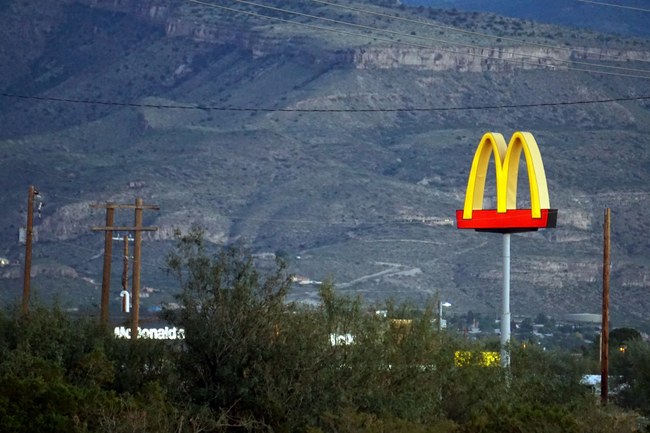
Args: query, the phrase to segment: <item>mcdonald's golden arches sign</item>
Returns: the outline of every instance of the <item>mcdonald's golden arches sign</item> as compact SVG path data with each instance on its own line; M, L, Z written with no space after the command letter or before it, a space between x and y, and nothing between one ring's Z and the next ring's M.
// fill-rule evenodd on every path
M504 233L536 230L540 228L555 228L557 220L557 209L551 209L545 173L540 151L533 135L528 132L515 132L507 146L502 134L489 132L483 135L474 156L469 176L463 210L456 210L457 228L462 229L471 229ZM517 188L520 157L524 154L529 183L531 209L517 209ZM493 155L496 175L496 209L483 209L483 201L488 165Z

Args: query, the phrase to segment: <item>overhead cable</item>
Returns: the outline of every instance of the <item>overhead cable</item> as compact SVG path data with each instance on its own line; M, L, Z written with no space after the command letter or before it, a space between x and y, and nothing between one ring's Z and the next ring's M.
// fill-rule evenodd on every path
M608 103L649 100L650 95L629 97L595 99L571 101L563 101L532 103L446 107L410 107L388 108L332 108L328 109L310 108L282 108L248 107L230 107L199 105L173 105L142 103L134 103L103 100L88 100L53 97L0 93L2 97L65 103L118 106L144 108L190 110L221 111L246 112L287 112L320 113L326 112L337 113L343 113L394 112L429 112L452 111L484 110L530 108L554 106L565 106Z
M650 12L650 9L636 7L617 4L608 3L604 2L587 0L576 0L580 2L592 4L600 6L614 7L616 8L632 10L644 12Z

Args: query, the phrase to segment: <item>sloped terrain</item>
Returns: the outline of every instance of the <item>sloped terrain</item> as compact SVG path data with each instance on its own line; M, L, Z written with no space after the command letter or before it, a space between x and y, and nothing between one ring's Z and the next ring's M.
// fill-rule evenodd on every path
M643 0L628 0L616 2L582 2L578 1L568 2L561 0L551 0L543 2L532 0L511 1L507 0L402 0L406 5L424 5L436 8L452 8L464 11L476 11L491 12L506 16L576 27L609 33L648 37L647 13L643 11L648 8L648 4Z
M264 260L277 253L288 260L293 273L314 281L332 280L341 290L360 294L369 301L393 298L418 302L440 292L460 313L472 309L496 315L500 304L501 236L455 230L454 210L461 207L473 152L484 131L531 131L539 142L546 166L552 205L560 210L558 229L513 237L512 313L517 314L599 312L603 207L613 208L613 266L612 297L614 320L643 326L650 282L650 247L644 236L649 225L650 99L586 104L544 105L550 102L605 100L650 95L650 79L642 78L650 43L619 38L604 65L626 67L615 75L590 73L560 60L555 50L545 49L535 61L559 65L555 68L535 68L527 61L500 62L498 52L476 63L485 70L468 71L461 48L440 44L440 65L426 59L433 49L382 41L320 31L283 22L274 24L212 8L185 4L169 12L166 20L148 18L113 6L89 7L90 2L65 2L47 11L47 33L23 53L20 34L7 33L7 52L21 72L2 72L1 82L5 94L74 100L70 102L3 97L0 113L2 155L0 170L5 191L0 198L0 254L19 264L23 253L16 241L18 227L24 224L27 185L35 184L46 198L33 260L42 265L34 280L35 291L44 301L57 297L68 307L93 309L98 300L103 236L89 229L104 222L104 215L88 204L109 201L131 203L138 196L162 210L145 212L145 224L160 226L159 232L145 236L143 284L154 289L142 304L148 308L169 300L176 287L162 270L174 229L202 225L213 243L241 242ZM3 302L17 299L21 282L18 264L0 269ZM0 14L3 23L15 19L39 35L42 21L29 21L31 8L13 3ZM431 21L431 11L383 8L359 1L354 7ZM595 49L593 33L575 34L567 42L577 53ZM296 285L295 299L314 300L317 284ZM467 28L482 28L481 14L468 14L462 21ZM117 296L122 257L115 252L113 285ZM321 6L300 11L336 16L337 10ZM504 50L528 50L525 45L493 41ZM132 214L120 211L116 223L131 224ZM374 21L360 12L348 13L366 25ZM378 27L393 28L389 17L376 18ZM522 206L528 189L523 174L520 186ZM521 105L539 106L481 109L471 107ZM397 22L395 31L408 33L407 22ZM395 112L393 108L438 108ZM268 2L287 9L292 2ZM439 12L446 26L451 15ZM414 50L423 61L411 61ZM542 27L545 34L558 28ZM545 43L560 44L560 37Z

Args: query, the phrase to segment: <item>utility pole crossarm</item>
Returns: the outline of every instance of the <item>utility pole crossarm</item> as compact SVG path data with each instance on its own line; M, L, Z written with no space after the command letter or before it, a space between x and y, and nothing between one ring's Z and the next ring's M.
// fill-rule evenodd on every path
M118 204L110 202L103 204L91 204L90 207L106 209L107 218L105 226L92 227L91 231L105 231L104 268L102 283L102 295L100 321L105 326L108 322L108 310L112 248L112 232L117 231L134 232L134 240L135 245L133 273L133 291L132 332L131 336L133 340L137 339L137 328L139 317L139 301L141 250L142 232L146 231L150 232L157 231L159 227L142 227L142 210L160 210L158 205L145 205L140 197L133 204ZM131 226L113 226L115 209L135 209L135 224ZM123 291L127 286L126 275L128 264L128 236L124 236L125 250L125 262L122 280Z
M160 207L157 205L149 205L141 204L143 205L125 204L119 204L108 203L104 204L89 204L90 208L118 209L139 209L156 210L160 210Z
M97 227L92 227L91 230L94 231L135 231L133 232L142 231L156 231L160 228L156 227L146 227L114 226L101 226Z

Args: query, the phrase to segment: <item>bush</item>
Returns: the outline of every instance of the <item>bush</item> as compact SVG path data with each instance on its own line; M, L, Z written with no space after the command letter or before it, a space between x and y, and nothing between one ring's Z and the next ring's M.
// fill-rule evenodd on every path
M498 341L470 341L431 326L436 308L420 310L388 303L386 318L368 312L360 298L342 297L327 283L321 287L319 306L289 304L286 299L292 281L282 261L263 275L242 248L227 248L209 255L200 230L194 230L178 239L176 248L169 256L169 266L181 283L180 309L164 312L168 320L185 329L185 340L168 343L146 340L118 340L97 324L69 318L58 310L35 309L26 316L17 311L0 313L0 431L132 432L255 431L334 433L541 432L629 433L637 429L635 414L597 405L578 381L588 369L587 361L565 353L512 347L510 370L477 362L455 363L456 351L473 354L498 349ZM650 399L650 350L645 342L633 340L615 365L625 382L620 402L646 413ZM330 336L346 336L333 345Z

